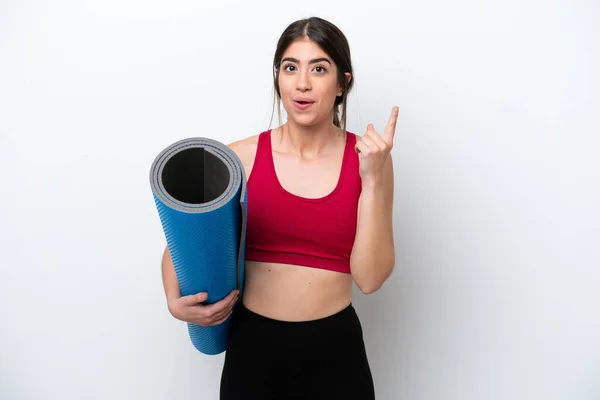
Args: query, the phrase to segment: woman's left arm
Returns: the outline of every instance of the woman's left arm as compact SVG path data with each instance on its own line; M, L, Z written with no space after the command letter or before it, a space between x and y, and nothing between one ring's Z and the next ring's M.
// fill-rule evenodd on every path
M379 135L370 123L365 134L357 143L356 149L359 153L362 184L362 191L358 202L357 231L350 259L351 273L355 282L362 292L367 294L372 293L379 289L392 273L395 265L395 255L392 218L393 208L394 179L392 158L390 152L393 145L393 140L398 113L398 108L394 107L387 126L383 135Z

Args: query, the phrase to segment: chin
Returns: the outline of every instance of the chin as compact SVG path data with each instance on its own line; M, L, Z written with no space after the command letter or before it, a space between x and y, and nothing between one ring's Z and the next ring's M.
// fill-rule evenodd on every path
M304 127L311 127L316 125L323 124L326 118L320 118L317 116L308 114L300 115L292 115L288 114L287 120L299 126Z
M292 123L301 127L311 127L318 124L318 121L313 118L289 118L288 116L288 122L292 122Z

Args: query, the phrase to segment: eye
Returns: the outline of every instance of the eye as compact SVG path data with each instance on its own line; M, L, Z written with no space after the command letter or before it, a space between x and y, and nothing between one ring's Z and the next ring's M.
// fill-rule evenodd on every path
M315 67L316 72L321 73L327 72L326 71L326 69L322 66L319 66Z
M285 65L283 69L288 72L291 72L294 71L289 69L291 68L295 69L295 66L291 64L286 64L288 65Z

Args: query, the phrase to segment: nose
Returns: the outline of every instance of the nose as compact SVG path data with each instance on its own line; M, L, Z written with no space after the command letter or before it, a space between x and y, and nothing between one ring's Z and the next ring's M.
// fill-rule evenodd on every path
M298 76L297 85L297 89L302 92L304 92L311 89L311 85L307 70L303 72L301 72L296 76Z

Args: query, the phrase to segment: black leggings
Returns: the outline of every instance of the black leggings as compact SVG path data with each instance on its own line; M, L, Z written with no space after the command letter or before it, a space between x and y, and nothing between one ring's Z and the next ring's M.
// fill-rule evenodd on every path
M235 307L221 381L220 400L325 399L353 399L370 400L375 399L374 385L365 349L360 321L352 305L333 315L312 321L288 322L268 318L251 311L240 302Z

